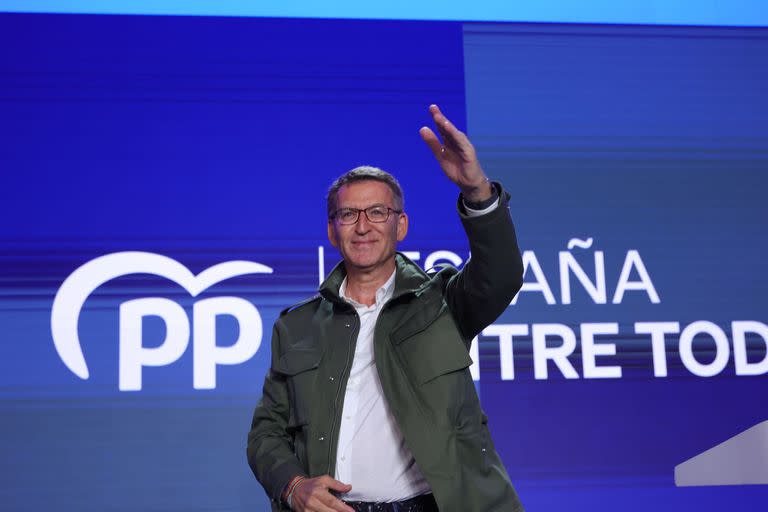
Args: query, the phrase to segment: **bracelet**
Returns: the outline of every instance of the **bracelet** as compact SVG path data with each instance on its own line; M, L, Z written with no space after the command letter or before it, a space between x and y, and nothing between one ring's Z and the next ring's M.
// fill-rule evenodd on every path
M290 482L284 494L286 503L291 507L292 496L298 485L300 483L306 479L304 476L297 476Z

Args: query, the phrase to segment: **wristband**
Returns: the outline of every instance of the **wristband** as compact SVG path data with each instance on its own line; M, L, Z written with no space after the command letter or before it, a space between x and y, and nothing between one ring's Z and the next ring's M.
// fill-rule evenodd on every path
M288 506L292 508L291 502L292 500L292 496L295 490L299 483L306 479L304 476L295 476L290 482L286 488L284 492L284 500L288 505Z

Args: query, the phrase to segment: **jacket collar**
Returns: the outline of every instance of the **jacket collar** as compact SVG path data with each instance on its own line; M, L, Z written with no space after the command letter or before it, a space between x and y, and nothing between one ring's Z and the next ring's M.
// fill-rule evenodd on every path
M418 295L421 291L429 282L429 277L419 266L400 252L396 253L395 289L391 300L410 293L414 293ZM319 288L320 295L330 301L339 303L344 302L339 295L339 289L346 275L346 269L343 261L340 261L334 268Z

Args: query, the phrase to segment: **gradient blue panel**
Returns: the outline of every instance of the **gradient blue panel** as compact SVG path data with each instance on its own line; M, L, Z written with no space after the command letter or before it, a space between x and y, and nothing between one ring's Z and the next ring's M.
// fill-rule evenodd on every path
M150 0L144 1L122 0L72 0L64 2L53 0L7 0L0 7L0 11L24 12L179 15L286 17L372 19L394 19L589 23L632 24L760 26L768 25L768 6L761 0L702 1L686 0L663 2L644 0L624 0L619 2L607 0L586 0L578 2L567 0L518 1L486 0L471 2L442 2L434 0L417 2L396 1L392 2L358 2L347 0L316 2L309 1L207 0Z
M324 240L324 190L335 175L364 162L395 171L404 184L412 231L403 249L421 251L421 261L440 248L467 255L458 221L451 217L456 196L417 137L429 102L439 102L459 126L465 126L462 50L465 56L469 128L487 170L513 190L512 208L523 248L536 252L559 304L547 307L540 294L524 292L498 323L563 323L575 328L587 321L619 322L618 355L598 361L623 366L622 379L565 381L550 363L548 380L533 380L530 336L515 341L516 380L500 381L499 346L493 337L481 338L481 394L500 451L528 509L751 509L766 501L764 488L676 489L671 482L673 465L765 418L765 376L735 376L732 355L726 370L714 378L694 377L681 363L674 338L668 348L669 377L654 379L648 337L631 334L633 321L713 321L730 334L731 320L765 320L765 173L768 148L764 30L673 29L521 25L465 26L448 23L366 22L88 16L0 16L0 42L12 51L0 55L0 172L0 213L6 221L0 233L0 405L3 415L0 508L12 510L264 510L266 503L243 458L245 433L268 361L269 327L281 308L312 293L318 278L317 246L325 244L327 270L336 258ZM195 301L218 296L242 297L259 308L265 328L261 349L243 365L219 366L215 390L193 390L192 348L171 365L144 369L141 392L118 391L118 309L127 299L165 297L181 305L190 319ZM149 251L174 258L195 273L227 260L255 260L275 269L274 275L241 276L218 284L194 299L179 286L151 275L123 276L99 288L85 303L79 330L92 377L82 381L65 367L53 347L49 322L54 294L73 269L103 254L125 250ZM621 305L597 305L575 284L572 304L561 305L557 257L571 237L595 237L592 249L572 251L587 270L594 250L604 251L610 300L625 253L634 248L641 253L663 301L653 305L640 292L628 292ZM216 331L219 344L232 343L239 333L231 319L222 318ZM146 345L158 344L166 332L161 322L146 320ZM750 339L750 357L756 360L766 354L758 339ZM700 339L696 352L704 360L712 355L712 344ZM582 373L582 353L570 359Z
M497 445L530 510L686 510L757 509L768 497L766 488L674 488L673 466L766 419L766 374L749 376L735 374L731 321L752 320L766 324L766 221L768 213L763 193L768 182L768 76L762 63L768 49L768 32L762 29L730 29L540 25L469 25L464 25L468 129L489 174L501 177L513 194L521 247L534 253L556 301L549 305L541 292L523 292L497 323L528 324L530 334L514 340L515 380L502 380L498 337L481 337L481 391ZM695 376L681 361L678 336L668 336L666 350L668 377L655 377L650 335L635 333L634 322L680 322L681 328L702 319L719 326L730 340L726 369L712 377ZM569 358L579 378L568 381L550 361L547 379L535 379L531 325L558 322L576 332L577 348ZM597 357L599 366L621 365L622 378L584 379L584 351L578 346L580 325L592 322L618 322L619 334L597 338L616 344L616 355ZM570 304L561 295L559 252L572 254L595 281L595 252L603 252L608 303L598 305L572 275ZM661 301L653 304L645 291L628 291L620 304L611 303L628 251L638 250ZM715 359L713 338L700 334L693 344L695 356L707 365ZM766 358L765 341L756 337L748 339L749 361ZM572 238L593 240L588 250L566 246ZM526 283L538 280L529 267ZM551 338L549 347L562 344Z
M334 177L359 164L376 164L397 174L406 190L406 206L414 218L408 250L445 248L444 239L461 240L460 221L445 222L455 207L456 189L445 180L417 132L429 120L427 105L439 102L460 126L465 126L461 26L449 23L93 16L7 14L0 16L0 42L6 50L0 56L0 216L5 219L0 232L0 451L0 510L268 510L265 496L245 463L245 438L269 361L270 328L281 309L314 293L318 282L318 246L325 245L327 270L338 259L325 238L325 191ZM257 355L242 364L218 366L215 390L193 389L193 340L179 359L165 366L144 368L141 391L119 391L119 306L130 299L162 297L181 305L190 323L196 301L223 296L243 298L259 309L265 330ZM195 274L230 259L254 261L273 267L274 274L242 276L218 283L193 299L183 287L148 273L118 277L90 294L80 315L79 333L90 376L84 381L67 369L54 348L50 324L52 301L62 283L80 265L116 251L144 251L171 257ZM145 319L145 346L158 346L168 330L158 318ZM231 317L219 318L216 343L225 347L238 337L238 327Z

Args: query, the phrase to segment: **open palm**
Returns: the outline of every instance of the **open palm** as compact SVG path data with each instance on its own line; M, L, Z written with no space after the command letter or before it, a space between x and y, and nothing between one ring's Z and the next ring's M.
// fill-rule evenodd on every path
M464 133L459 130L443 115L438 106L433 104L428 108L437 130L442 139L442 143L435 133L429 128L425 126L420 129L420 134L433 153L446 176L458 186L467 200L472 201L481 201L490 197L491 193L490 185L479 163L474 147Z

